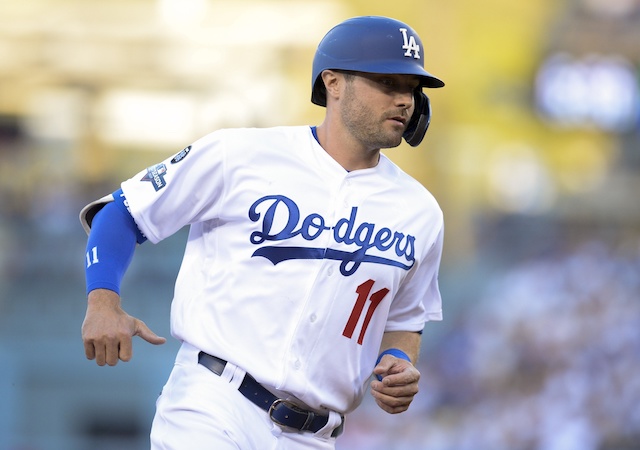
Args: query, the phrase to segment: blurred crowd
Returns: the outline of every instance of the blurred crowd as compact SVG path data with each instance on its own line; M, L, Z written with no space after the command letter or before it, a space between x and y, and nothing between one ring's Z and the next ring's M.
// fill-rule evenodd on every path
M350 432L341 445L341 449L396 450L628 450L640 448L640 241L631 240L615 248L601 241L591 241L571 250L517 264L489 279L480 297L469 300L463 312L437 348L421 361L422 383L421 393L405 417L390 417L385 420L371 408L366 407L349 424Z

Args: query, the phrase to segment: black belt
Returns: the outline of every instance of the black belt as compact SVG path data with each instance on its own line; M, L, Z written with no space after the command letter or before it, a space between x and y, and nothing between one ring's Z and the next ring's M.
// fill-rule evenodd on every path
M255 380L248 372L244 378L238 390L248 399L262 409L267 411L271 420L282 427L290 428L302 431L316 432L323 428L328 423L329 417L299 407L290 401L278 398ZM198 353L198 362L218 376L222 374L227 362L221 359L203 352ZM340 425L332 431L331 437L337 437L344 431L344 416Z

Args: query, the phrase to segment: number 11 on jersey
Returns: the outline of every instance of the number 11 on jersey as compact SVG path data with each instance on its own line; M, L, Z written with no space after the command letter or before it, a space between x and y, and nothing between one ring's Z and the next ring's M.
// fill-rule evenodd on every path
M372 289L375 282L372 279L360 284L356 290L358 296L355 304L348 321L343 331L343 337L352 338L354 332L358 322L364 310L367 299L371 302L367 310L357 342L358 344L362 345L365 333L375 310L390 290L385 288L379 290L370 295Z

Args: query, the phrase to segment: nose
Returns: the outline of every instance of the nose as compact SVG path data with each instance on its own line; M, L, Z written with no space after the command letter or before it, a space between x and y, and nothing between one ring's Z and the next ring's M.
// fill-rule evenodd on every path
M414 93L414 89L404 89L397 92L396 99L396 106L407 109L413 107Z

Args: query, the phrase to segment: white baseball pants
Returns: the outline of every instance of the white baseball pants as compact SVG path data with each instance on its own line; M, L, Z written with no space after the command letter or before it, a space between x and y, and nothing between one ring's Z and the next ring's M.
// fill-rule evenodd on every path
M332 430L342 422L338 413L331 412L329 423L315 434L307 432L285 431L271 421L267 413L252 403L239 392L238 388L245 374L243 370L229 363L220 377L198 363L198 349L184 343L177 355L174 367L156 403L156 411L151 430L151 450L295 450L302 449L335 450L335 438L331 437Z

